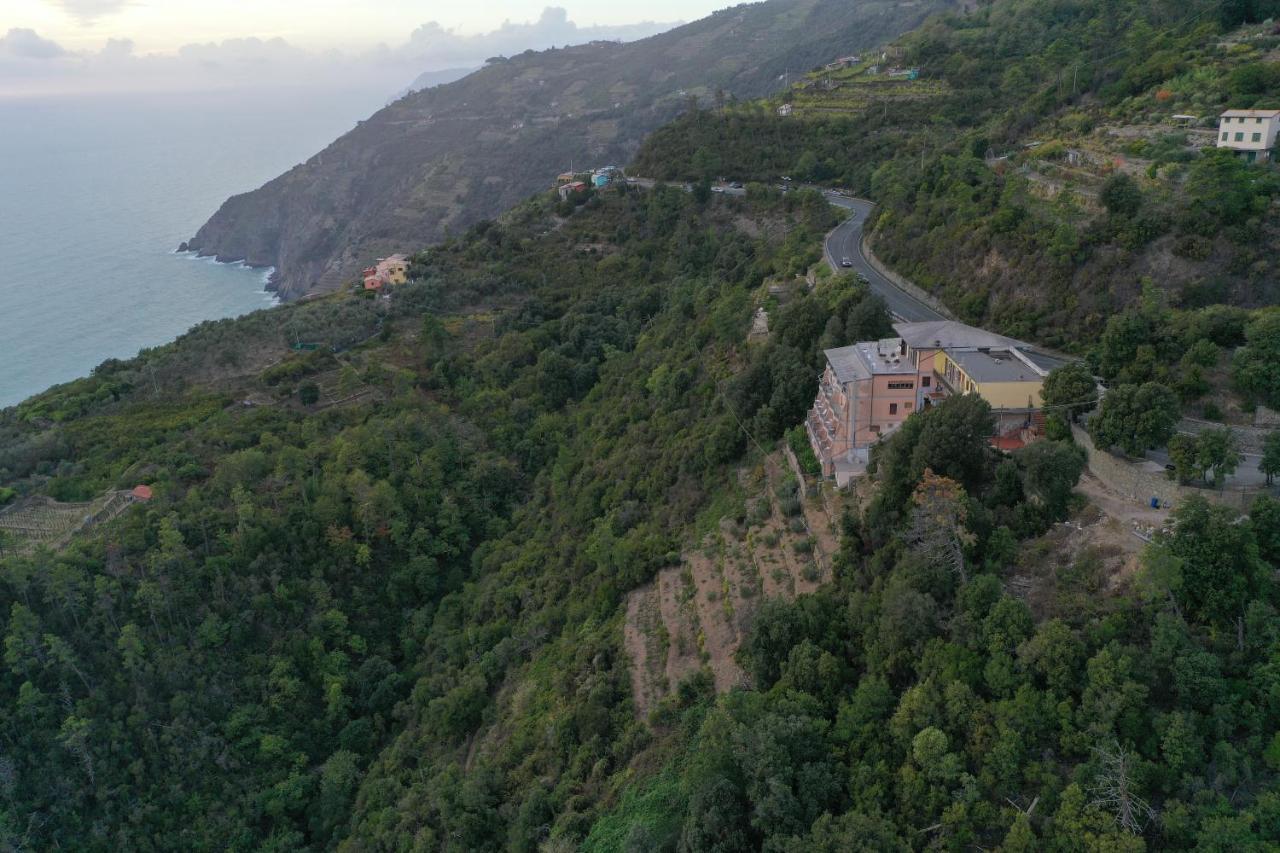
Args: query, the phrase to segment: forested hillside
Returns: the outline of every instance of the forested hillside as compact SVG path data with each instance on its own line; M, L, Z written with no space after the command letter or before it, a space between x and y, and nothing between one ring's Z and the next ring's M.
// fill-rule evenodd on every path
M385 314L373 301L348 295L199 328L181 341L52 391L6 413L1 464L5 484L70 500L145 480L157 498L61 553L27 552L11 540L3 557L6 831L9 842L34 847L195 849L324 847L349 836L475 849L546 832L513 811L527 796L525 758L572 786L605 784L592 767L611 753L620 762L643 746L645 726L633 718L616 617L621 594L678 554L687 521L728 490L726 468L747 446L736 419L745 417L763 442L803 416L816 374L808 347L742 351L752 288L768 274L813 264L833 215L817 194L744 210L699 210L685 193L670 190L595 199L564 222L549 202L538 202L417 258L414 283L398 291ZM477 734L503 723L500 752L466 774L460 764ZM558 831L577 834L604 797L595 796ZM297 333L342 349L289 353ZM520 684L526 706L499 701ZM203 381L181 392L174 373ZM749 390L732 381L750 363ZM534 730L562 732L551 740L528 739Z
M968 284L938 288L958 309L1087 353L1047 382L1049 437L1008 454L992 448L993 412L976 394L956 396L913 416L876 448L868 475L835 501L780 462L784 442L810 464L799 425L812 402L825 349L890 333L886 308L858 279L817 268L836 213L816 191L749 186L743 197L621 183L561 200L547 191L413 255L409 282L377 295L357 288L214 324L0 412L0 508L0 547L0 839L6 848L95 850L752 851L940 850L1259 851L1280 848L1280 499L1263 495L1245 513L1189 497L1156 527L1137 529L1081 477L1086 458L1068 424L1095 399L1094 371L1111 385L1090 426L1096 441L1138 451L1172 432L1178 406L1230 381L1248 401L1279 405L1280 312L1211 305L1160 279L1097 320L1076 309L1111 292L1036 255L1044 206L985 158L1072 111L1114 109L1177 72L1158 60L1227 37L1248 48L1205 53L1208 81L1253 66L1257 41L1223 5L998 0L913 34L906 55L945 65L957 98L926 112L780 120L770 105L692 113L656 136L639 161L650 174L836 180L870 188L884 203L878 246L903 266L899 238L919 247L918 276L947 255ZM1266 233L1272 176L1199 153L1177 169L1113 180L1094 225L1110 240L1183 200L1203 231L1213 253L1239 250L1238 227ZM722 615L673 637L664 619L633 620L628 603L679 587L672 607ZM1026 267L1017 292L997 287L973 268L968 233ZM637 651L683 647L682 672L641 697ZM1045 84L1070 49L1111 71L1075 76L1075 95ZM1145 26L1141 64L1162 69L1127 85L1112 52L1136 49ZM54 509L80 525L59 539L32 535ZM936 114L951 123L930 138L908 125ZM1173 465L1180 479L1203 461L1196 445ZM1080 270L1112 250L1080 243ZM1176 181L1179 202L1144 181Z
M3 809L6 844L40 849L817 850L995 847L1006 850L1260 849L1280 842L1274 568L1280 553L1280 503L1264 497L1247 520L1192 500L1137 566L1113 548L1062 537L1058 519L1093 524L1071 493L1084 459L1068 442L1044 441L1008 457L988 448L992 414L978 397L957 397L911 420L877 453L873 484L844 515L831 581L810 595L763 599L740 648L743 685L717 696L708 673L695 671L645 716L637 715L623 642L624 596L709 536L753 538L760 520L742 472L803 416L814 389L820 349L884 329L884 308L855 282L836 277L776 308L767 342L746 345L748 319L766 281L784 281L814 263L833 214L815 192L761 193L736 201L663 189L595 195L583 205L539 200L414 258L414 279L385 304L351 293L202 327L174 344L101 369L4 414L3 486L72 500L146 481L156 495L56 552L7 540L0 565L4 645ZM288 346L305 335L328 346L299 353Z
M1207 2L1045 2L1041 0L997 0L966 13L942 14L900 40L901 65L918 68L921 80L937 84L926 98L880 90L852 103L844 94L858 81L841 80L824 96L825 75L817 74L794 93L807 104L801 116L775 116L776 99L728 111L691 114L652 135L637 158L637 170L658 177L696 179L709 172L770 181L782 176L846 185L882 205L873 243L882 260L939 296L963 318L1070 349L1099 332L1108 315L1136 300L1145 277L1167 292L1172 303L1191 308L1224 301L1249 306L1274 304L1276 275L1271 260L1280 245L1274 206L1280 183L1273 167L1253 167L1214 150L1218 114L1223 108L1280 108L1280 37L1258 22L1277 11L1268 5Z

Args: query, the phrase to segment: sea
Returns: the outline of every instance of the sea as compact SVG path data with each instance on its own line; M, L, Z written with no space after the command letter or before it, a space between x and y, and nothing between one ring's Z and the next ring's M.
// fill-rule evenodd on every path
M317 90L204 93L197 95L125 95L0 99L0 409L53 385L83 376L107 358L133 357L141 349L168 342L199 322L240 315L273 305L274 297L263 288L271 271L217 262L175 252L229 196L251 190L315 153L387 102L387 92Z

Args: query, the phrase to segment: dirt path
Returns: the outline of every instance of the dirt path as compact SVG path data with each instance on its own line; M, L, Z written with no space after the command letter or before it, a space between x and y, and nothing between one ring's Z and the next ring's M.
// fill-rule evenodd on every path
M1090 473L1085 472L1076 488L1110 517L1127 525L1133 526L1135 522L1145 528L1162 528L1167 525L1171 510L1163 509L1154 509L1149 506L1124 497L1111 490Z

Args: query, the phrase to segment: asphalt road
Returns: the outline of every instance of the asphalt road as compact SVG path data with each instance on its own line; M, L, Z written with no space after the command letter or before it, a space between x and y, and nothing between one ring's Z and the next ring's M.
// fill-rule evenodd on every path
M852 216L828 234L825 245L825 256L834 271L850 269L866 278L872 291L883 298L892 314L899 319L910 322L916 322L946 319L943 315L900 288L874 268L862 252L861 241L863 226L874 207L870 201L851 198L831 192L823 193L833 205L849 210ZM843 258L848 258L852 265L849 269L842 266Z

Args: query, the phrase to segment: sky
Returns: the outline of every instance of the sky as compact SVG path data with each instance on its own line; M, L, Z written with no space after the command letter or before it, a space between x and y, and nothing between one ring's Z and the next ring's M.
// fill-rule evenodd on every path
M730 0L646 0L642 3L611 0L570 0L552 7L537 0L247 0L0 0L0 97L143 91L198 91L248 86L385 85L397 91L424 71L476 67L490 56L578 43L601 38L629 40L659 32L729 4Z

